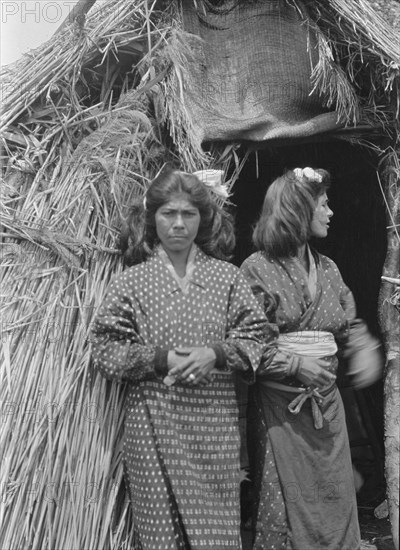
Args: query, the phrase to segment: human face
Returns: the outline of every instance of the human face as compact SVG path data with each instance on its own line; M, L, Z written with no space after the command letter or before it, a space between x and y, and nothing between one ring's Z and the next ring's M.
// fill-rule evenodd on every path
M199 211L188 199L187 195L174 195L169 202L164 204L157 210L155 215L156 231L159 239L166 252L172 255L188 253L197 235L200 222L200 215Z
M316 206L311 224L311 236L321 238L326 237L328 233L330 219L333 215L333 211L329 207L328 202L328 198L326 192L317 199Z

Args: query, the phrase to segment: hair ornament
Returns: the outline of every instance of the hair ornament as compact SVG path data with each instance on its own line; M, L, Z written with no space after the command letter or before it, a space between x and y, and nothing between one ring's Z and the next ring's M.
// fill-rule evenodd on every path
M317 171L310 167L305 167L307 168L297 168L293 169L293 171L296 177L301 180L305 177L306 178L310 180L318 182L322 182L323 178L323 176L317 172Z
M196 176L201 181L215 193L220 196L224 198L228 198L229 194L227 185L222 183L224 172L223 170L208 169L194 172L192 175Z

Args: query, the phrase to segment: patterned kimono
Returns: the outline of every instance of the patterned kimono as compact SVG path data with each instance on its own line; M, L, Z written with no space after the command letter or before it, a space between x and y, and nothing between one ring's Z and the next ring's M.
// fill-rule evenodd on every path
M249 451L252 472L257 494L254 518L255 535L254 550L294 549L299 550L359 550L360 539L350 453L343 406L336 384L321 392L319 398L302 399L300 392L306 392L298 379L289 375L293 361L299 360L297 355L278 345L280 340L292 341L296 331L311 331L315 336L316 344L323 346L325 342L317 342L321 334L333 335L339 349L346 345L349 321L355 317L354 301L350 291L345 285L335 264L328 257L314 253L310 273L314 270L314 282L296 259L268 260L263 252L257 252L245 261L241 269L275 329L275 339L265 353L249 399L248 426ZM330 371L336 374L338 361L335 355L327 357ZM303 401L292 413L294 399Z
M159 249L148 260L125 271L115 279L110 288L95 322L93 354L100 372L108 378L129 383L126 411L124 452L128 476L136 534L136 548L143 550L199 550L240 549L239 480L239 444L238 413L232 371L240 372L250 382L263 354L267 323L246 281L235 266L209 257L196 247L195 259L188 264L186 280L182 281L177 277L166 255ZM162 381L167 373L166 359L167 351L179 346L210 346L219 345L226 360L214 375L213 382L206 386L167 385Z

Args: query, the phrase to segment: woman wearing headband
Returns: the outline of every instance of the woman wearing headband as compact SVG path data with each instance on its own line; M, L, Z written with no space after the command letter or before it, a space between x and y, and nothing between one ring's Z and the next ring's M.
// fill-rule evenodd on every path
M239 446L238 413L232 375L235 371L250 382L264 350L267 322L247 283L236 267L222 260L228 258L234 245L233 227L230 218L217 206L211 189L195 175L177 171L169 171L157 177L148 188L144 201L133 206L122 240L127 263L132 266L116 278L110 288L95 322L93 354L100 372L109 379L125 382L129 387L126 409L124 452L131 496L137 548L142 550L241 549L239 505ZM200 177L216 174L205 171Z
M371 337L362 321L355 319L355 303L334 262L309 246L309 238L326 238L333 213L328 204L329 174L323 169L299 168L284 174L272 183L266 194L261 215L254 231L253 239L258 251L245 261L241 269L247 278L275 331L274 340L265 353L249 398L248 421L249 450L257 495L254 514L254 550L274 549L313 550L359 550L360 539L349 445L342 402L335 382L338 364L337 353L343 353L349 360L349 371L356 386L363 387L375 381L380 375L381 358L377 350L377 342Z

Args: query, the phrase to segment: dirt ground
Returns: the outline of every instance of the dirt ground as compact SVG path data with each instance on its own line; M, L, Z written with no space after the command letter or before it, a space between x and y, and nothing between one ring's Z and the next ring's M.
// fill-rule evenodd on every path
M366 506L359 506L359 520L362 540L363 542L362 550L395 550L391 534L391 526L388 518L378 519L374 516L374 512L375 506L370 505Z
M375 464L365 460L359 462L357 466L364 476L365 482L357 494L357 499L359 520L361 535L363 542L362 550L395 550L391 533L391 528L387 509L387 505L385 505L386 489L384 477L384 465L382 460L380 467L376 467L376 461ZM373 513L379 505L381 512ZM384 510L386 510L386 517L381 517L385 515Z

